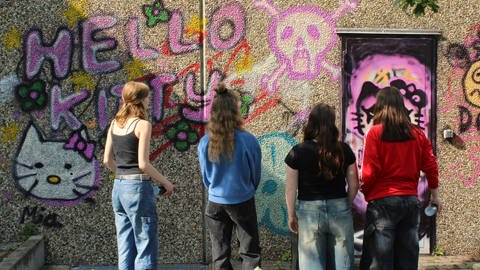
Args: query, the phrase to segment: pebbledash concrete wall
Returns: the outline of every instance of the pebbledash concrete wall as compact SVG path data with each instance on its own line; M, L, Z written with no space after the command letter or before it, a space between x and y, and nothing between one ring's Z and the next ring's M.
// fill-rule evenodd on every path
M16 240L23 226L30 222L45 235L47 264L114 264L116 260L115 230L111 202L112 176L101 164L106 128L118 108L122 83L134 79L142 79L150 85L152 93L149 117L154 123L150 159L177 187L175 195L158 201L160 244L159 258L165 263L195 263L208 261L209 251L202 214L205 192L202 186L196 152L197 140L204 134L214 87L221 79L240 90L246 128L257 136L263 151L263 178L257 194L257 207L263 253L266 259L277 260L291 248L284 199L284 157L293 144L302 140L301 128L309 109L315 103L324 102L336 107L338 124L351 142L359 142L370 120L366 108L358 105L359 111L351 111L348 105L359 100L354 87L359 79L363 87L367 81L379 88L400 81L405 83L404 93L416 107L415 117L434 141L440 167L440 184L444 207L434 223L425 222L427 253L435 247L442 248L446 254L480 254L479 192L480 180L480 61L480 11L472 1L439 1L440 11L419 17L406 14L390 0L362 1L351 0L339 1L217 0L195 1L191 0L107 1L80 0L76 1L2 0L0 4L0 115L1 152L0 157L0 241ZM377 54L380 58L366 58L352 69L342 50L342 41L352 29L383 32L382 37L403 37L394 33L414 33L414 39L434 36L428 65L410 60L420 55ZM361 242L361 217L364 205L359 194L356 229L357 242ZM455 132L452 143L442 139L443 129L449 127ZM361 143L354 149L361 162ZM357 76L345 76L345 66Z

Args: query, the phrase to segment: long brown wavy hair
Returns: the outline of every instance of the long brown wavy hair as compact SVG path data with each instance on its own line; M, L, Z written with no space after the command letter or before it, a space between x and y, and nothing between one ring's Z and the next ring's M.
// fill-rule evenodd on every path
M404 104L403 97L398 89L394 87L387 87L380 90L377 94L374 109L373 124L382 124L382 135L381 139L384 141L404 141L414 139L411 129L415 125L411 124L407 109Z
M146 120L147 118L147 113L143 103L144 99L148 97L150 91L149 87L145 83L130 81L125 84L122 91L122 96L123 104L118 112L115 117L115 121L121 129L123 128L129 118L136 117Z
M239 97L233 90L229 89L221 82L215 89L216 94L211 107L211 115L207 127L207 131L209 132L208 155L208 159L212 162L216 163L220 162L222 156L226 157L230 162L232 160L234 149L234 133L235 129L243 130L243 120L238 105L239 101Z
M304 141L313 140L317 145L318 150L317 154L319 174L322 174L327 181L334 180L336 175L341 172L343 165L343 158L344 160L342 144L339 140L339 131L335 124L335 112L333 108L327 104L319 103L311 110L304 132Z

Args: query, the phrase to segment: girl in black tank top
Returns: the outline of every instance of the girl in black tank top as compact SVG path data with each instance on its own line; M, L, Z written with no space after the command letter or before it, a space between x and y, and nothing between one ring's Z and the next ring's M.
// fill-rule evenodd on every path
M138 163L138 148L139 140L136 136L135 129L140 120L141 119L137 118L130 122L130 123L125 130L126 134L120 135L113 133L113 129L111 129L112 141L114 150L114 154L116 162L116 166L115 175L121 175L140 174L144 173L140 169ZM133 129L130 130L130 128L133 124ZM112 125L115 125L115 121L113 121Z
M115 224L117 232L118 260L118 269L157 269L158 237L156 202L153 183L162 186L165 190L164 195L171 195L176 187L169 181L150 163L149 156L151 133L151 124L147 121L146 110L148 103L150 89L146 84L132 81L125 84L122 93L122 99L124 103L112 122L108 131L103 161L106 167L116 173L112 191L112 204L115 216ZM123 134L114 134L113 129L125 131ZM139 230L133 228L143 228Z

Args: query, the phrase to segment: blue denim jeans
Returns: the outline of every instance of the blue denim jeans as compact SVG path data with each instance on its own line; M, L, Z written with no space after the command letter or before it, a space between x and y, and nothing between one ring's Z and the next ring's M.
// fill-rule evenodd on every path
M420 205L417 196L393 196L369 201L367 208L363 244L363 252L360 265L360 269L365 270L369 269L372 270L389 269L394 270L409 270L418 268L419 249L418 238L419 214Z
M341 198L337 199L308 201L299 201L297 206L298 228L298 243L299 265L300 270L314 270L333 269L340 270L345 269L349 270L354 269L353 219L350 205L347 198Z
M156 269L157 264L158 240L156 201L151 181L127 180L123 180L115 179L112 194L112 203L115 216L115 223L117 234L118 258L118 270L135 270Z

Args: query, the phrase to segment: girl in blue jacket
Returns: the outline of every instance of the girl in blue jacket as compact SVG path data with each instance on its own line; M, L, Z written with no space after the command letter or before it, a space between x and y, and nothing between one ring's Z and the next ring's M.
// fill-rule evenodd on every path
M220 84L215 90L216 94L211 109L211 115L207 128L207 133L200 141L198 148L198 155L204 184L208 191L208 201L205 212L207 226L209 230L212 246L212 262L214 269L233 269L230 262L232 230L235 226L238 239L240 243L239 253L242 258L242 269L254 269L260 266L260 249L256 210L254 196L261 177L261 152L259 144L255 136L243 129L243 120L240 113L240 101L238 95L233 91L226 88L224 84Z

